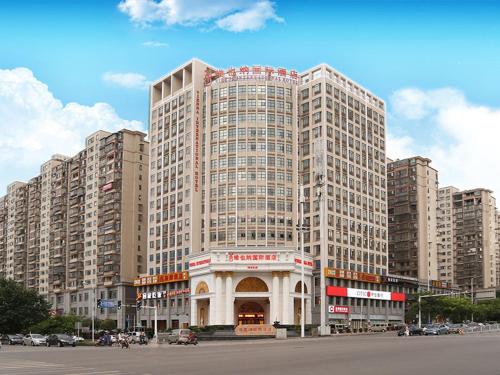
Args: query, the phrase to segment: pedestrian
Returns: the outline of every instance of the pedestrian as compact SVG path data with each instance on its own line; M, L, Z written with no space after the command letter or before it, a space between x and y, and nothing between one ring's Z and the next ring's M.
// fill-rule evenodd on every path
M408 325L405 325L405 336L407 336L408 338L409 334L409 329Z

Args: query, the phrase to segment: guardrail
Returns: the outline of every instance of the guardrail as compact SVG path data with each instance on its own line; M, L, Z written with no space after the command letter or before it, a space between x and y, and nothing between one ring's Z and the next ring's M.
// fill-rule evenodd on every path
M465 334L470 333L494 332L500 331L500 324L488 324L486 325L482 325L464 328L463 330Z

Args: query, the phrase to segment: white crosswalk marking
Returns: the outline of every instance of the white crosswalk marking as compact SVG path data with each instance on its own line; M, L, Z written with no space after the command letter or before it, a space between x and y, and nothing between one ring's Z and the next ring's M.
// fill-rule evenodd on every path
M79 366L68 366L60 364L36 361L13 359L3 358L0 362L0 375L122 375L126 374L118 370L108 370L92 368L88 368Z

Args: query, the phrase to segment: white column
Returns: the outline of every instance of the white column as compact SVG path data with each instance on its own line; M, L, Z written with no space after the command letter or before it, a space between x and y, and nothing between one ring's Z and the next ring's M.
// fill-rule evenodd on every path
M273 324L276 320L280 321L279 294L279 275L277 272L273 272L272 277L272 294L270 303L271 309L270 324Z
M197 308L197 300L195 299L191 299L190 312L191 310L190 318L191 322L191 326L196 326L198 325Z
M305 301L305 323L307 324L311 324L312 322L312 317L311 304L311 300L310 298L306 298Z
M220 273L216 273L215 292L216 311L215 312L215 324L218 325L222 325L223 323L223 302L222 285L222 276Z
M209 313L207 325L214 325L218 324L216 322L216 298L215 296L211 296L209 300Z
M285 273L283 277L283 292L282 311L283 313L281 323L284 324L290 324L290 278L289 273Z
M226 303L225 310L225 324L228 325L234 325L234 310L233 289L233 285L232 274L228 273L226 277L226 296L225 305Z

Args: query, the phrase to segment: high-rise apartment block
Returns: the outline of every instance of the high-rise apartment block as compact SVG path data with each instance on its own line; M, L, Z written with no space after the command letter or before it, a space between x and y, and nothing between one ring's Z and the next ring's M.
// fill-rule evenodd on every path
M395 274L430 280L437 280L437 231L436 214L438 179L438 172L430 166L431 160L417 156L411 158L389 162L388 167L389 244L389 271Z
M150 99L150 185L149 198L148 275L137 281L141 298L163 300L160 306L160 325L227 325L271 323L276 320L284 324L297 324L300 316L300 291L303 286L306 297L306 322L310 323L319 300L313 302L312 295L320 296L319 272L328 274L329 283L334 283L336 271L323 270L320 266L344 270L355 277L341 282L343 287L359 287L356 281L358 273L387 274L387 226L385 146L385 103L324 63L300 74L293 70L258 66L244 66L221 71L194 58L152 84ZM304 184L304 217L309 229L305 234L305 287L300 284L301 257L298 251L299 183ZM351 298L338 298L357 311L361 307ZM378 302L379 312L373 304L372 314L387 312ZM320 265L320 251L326 252L327 263ZM190 291L184 274L189 269ZM370 319L365 306L365 315L353 319ZM320 201L324 206L324 217L320 218ZM324 199L317 199L320 190ZM318 282L313 282L313 271ZM333 293L330 302L336 301Z
M86 147L73 157L56 155L41 166L40 175L31 179L28 183L14 182L8 186L6 196L0 199L0 275L22 283L29 288L35 289L50 302L55 313L69 313L90 316L96 299L110 300L116 305L119 300L124 306L135 302L134 278L145 272L146 258L148 173L149 157L149 146L144 133L123 130L115 133L99 131L86 138ZM111 309L97 310L97 318L117 320L118 327L124 328L127 315L133 316L135 311Z
M447 285L453 285L454 281L454 245L454 219L453 194L457 193L460 190L451 186L440 188L438 190L436 217L437 223L437 256L438 278L439 280L447 283Z
M496 274L497 278L496 285L498 288L500 285L500 210L497 210L496 215L496 236L497 250L496 254L497 258L497 267Z
M496 286L497 278L497 260L498 252L496 243L495 232L497 223L496 216L496 203L491 191L486 189L473 189L454 193L453 198L453 208L455 212L454 243L455 249L454 272L454 282L461 288L488 288Z

